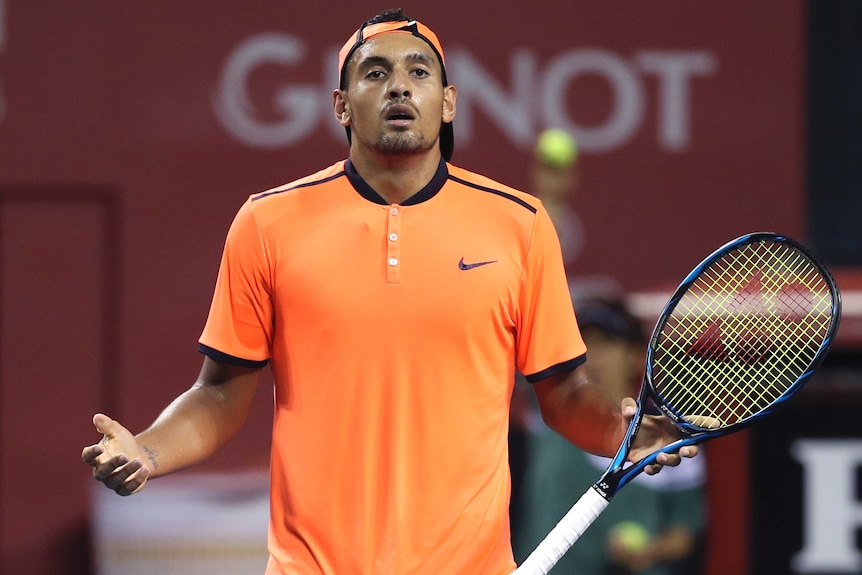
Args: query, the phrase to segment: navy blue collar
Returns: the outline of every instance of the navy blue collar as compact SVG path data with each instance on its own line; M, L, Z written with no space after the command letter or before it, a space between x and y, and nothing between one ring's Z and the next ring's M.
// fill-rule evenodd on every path
M437 171L429 182L420 190L399 205L407 206L419 204L430 199L438 193L448 179L448 169L445 161L441 158ZM345 166L345 173L351 184L360 195L371 202L382 205L389 205L389 203L381 196L359 175L350 159L347 159Z

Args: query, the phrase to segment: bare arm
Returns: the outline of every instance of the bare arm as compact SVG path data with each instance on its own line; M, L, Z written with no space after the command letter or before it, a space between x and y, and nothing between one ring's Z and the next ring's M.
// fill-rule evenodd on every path
M199 377L192 387L174 400L147 430L135 436L117 422L101 414L94 416L96 430L104 434L102 441L83 450L82 457L93 469L93 476L121 495L128 495L141 489L148 478L163 475L201 462L212 454L238 432L245 420L260 378L260 369L243 368L218 363L207 357L204 361Z
M586 378L584 369L580 367L572 371L555 375L534 384L534 389L543 419L549 427L580 448L598 455L613 456L621 442L626 424L619 409L601 387L590 383Z
M636 411L636 401L632 398L625 398L619 407L615 406L603 389L587 380L582 367L569 372L555 375L533 385L544 421L555 431L580 448L595 454L611 457L615 454ZM640 429L634 443L630 458L635 461L679 438L681 434L666 417L646 415L643 419ZM659 454L656 464L645 467L646 474L656 474L663 465L677 466L680 462L680 457L694 457L698 451L697 446L686 446L681 449L679 454Z

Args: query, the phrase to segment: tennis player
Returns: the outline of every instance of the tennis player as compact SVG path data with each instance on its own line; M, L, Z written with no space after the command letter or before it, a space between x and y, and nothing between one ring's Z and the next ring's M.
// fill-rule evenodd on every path
M205 357L197 382L168 406L149 428L136 436L106 415L96 414L93 424L105 438L82 451L96 478L123 496L139 491L148 480L200 462L233 436L243 423L263 368L269 364L276 383L271 469L271 515L267 574L357 574L502 575L514 569L508 514L507 420L516 367L533 383L546 420L565 437L588 450L607 455L615 450L634 411L634 400L616 407L580 371L586 352L569 297L559 244L548 214L536 198L450 164L454 143L452 123L456 110L456 89L447 80L443 47L427 26L409 19L398 10L379 14L350 36L339 54L340 85L331 98L335 117L345 127L350 145L349 158L300 180L252 196L241 207L229 231L210 312L199 343ZM638 438L645 453L676 438L675 431L650 420ZM678 465L680 454L662 456L659 464Z

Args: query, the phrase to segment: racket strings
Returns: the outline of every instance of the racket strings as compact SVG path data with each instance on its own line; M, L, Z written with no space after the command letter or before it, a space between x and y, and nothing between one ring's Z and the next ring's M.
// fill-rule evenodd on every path
M752 406L755 410L772 402L793 382L793 378L776 379L775 373L757 372L777 368L775 363L761 361L763 355L770 352L765 334L772 330L769 324L763 320L772 317L763 313L763 303L755 301L760 292L750 289L746 291L737 291L731 304L737 308L754 307L753 313L749 310L750 318L758 320L745 327L750 331L740 331L740 324L726 323L724 331L725 338L741 339L754 333L760 338L753 343L749 342L748 349L741 354L742 361L753 366L748 375L766 383L762 386L754 385L733 390L728 384L737 368L730 362L718 363L716 373L720 376L718 392L726 396L730 393L742 392L732 411L728 412L729 405L725 405L725 416L732 421L737 420L748 414L742 410L742 406ZM701 407L705 404L702 398L692 397L693 403L683 404L681 408L688 410L694 406ZM787 352L789 348L780 350L780 352ZM790 348L791 360L794 350Z
M676 305L653 346L653 384L668 406L696 426L714 428L734 424L768 407L790 388L811 363L828 332L832 317L832 292L818 267L806 256L791 246L775 242L759 242L745 245L726 254L708 266L691 285Z
M723 331L726 339L746 343L746 348L739 358L752 366L748 375L761 379L766 387L752 386L740 389L745 395L744 399L749 405L770 404L793 383L794 378L774 379L779 366L774 362L759 361L765 354L770 352L769 345L779 345L778 356L784 356L791 365L795 362L808 362L817 349L805 350L788 344L796 334L789 334L791 339L773 337L782 328L794 328L794 324L778 325L780 316L774 313L768 313L762 290L770 286L757 285L757 290L751 289L751 284L758 282L737 277L735 283L729 283L722 305L729 306L737 312L747 313L745 321L725 322ZM786 252L793 259L780 262L786 267L786 278L795 277L810 290L815 281L823 283L818 289L826 286L816 268L804 269L808 262L798 253ZM726 382L737 368L731 362L718 366ZM706 275L706 281L714 285L725 276L720 275L717 268ZM810 322L817 320L818 316L808 314L808 323L799 323L800 331L810 326ZM794 301L794 313L801 317L802 306ZM761 267L771 264L762 258L754 264ZM730 264L745 265L752 262L736 262ZM720 273L729 273L731 269L722 269ZM759 274L753 279L763 280ZM727 387L723 386L722 391L728 393ZM793 373L798 370L787 370L787 373Z
M756 300L760 295L761 286L755 286L759 289L751 289L750 285L745 289L741 286L731 286L732 289L728 292L734 294L733 299L729 304L737 309L754 307L753 314L749 313L749 319L753 318L760 321L751 325L758 329L757 333L763 334L770 327L762 320L769 317L763 313L763 303ZM768 404L779 396L787 386L774 383L773 379L765 379L771 384L763 389L755 386L744 388L744 396L740 399L749 405ZM766 349L749 349L746 363L753 363L761 367L775 367L774 365L757 361L759 354L765 353ZM729 363L718 363L719 368L718 373L723 376L720 381L729 381L728 377L733 374L728 370L733 366ZM724 332L731 337L743 335L739 331L739 325L726 324ZM728 385L721 385L719 390L726 395L729 390ZM745 414L737 411L732 416L737 419ZM695 403L701 407L705 402L700 400ZM769 374L755 374L755 377ZM765 348L765 344L761 343L761 348ZM749 281L749 284L757 282ZM723 305L728 305L727 301Z

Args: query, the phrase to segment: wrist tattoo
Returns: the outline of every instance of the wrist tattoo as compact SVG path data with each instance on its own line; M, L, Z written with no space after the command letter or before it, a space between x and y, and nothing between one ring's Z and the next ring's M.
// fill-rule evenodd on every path
M154 469L158 469L159 465L157 458L160 452L151 449L146 446L142 446L141 449L145 453L153 468Z

